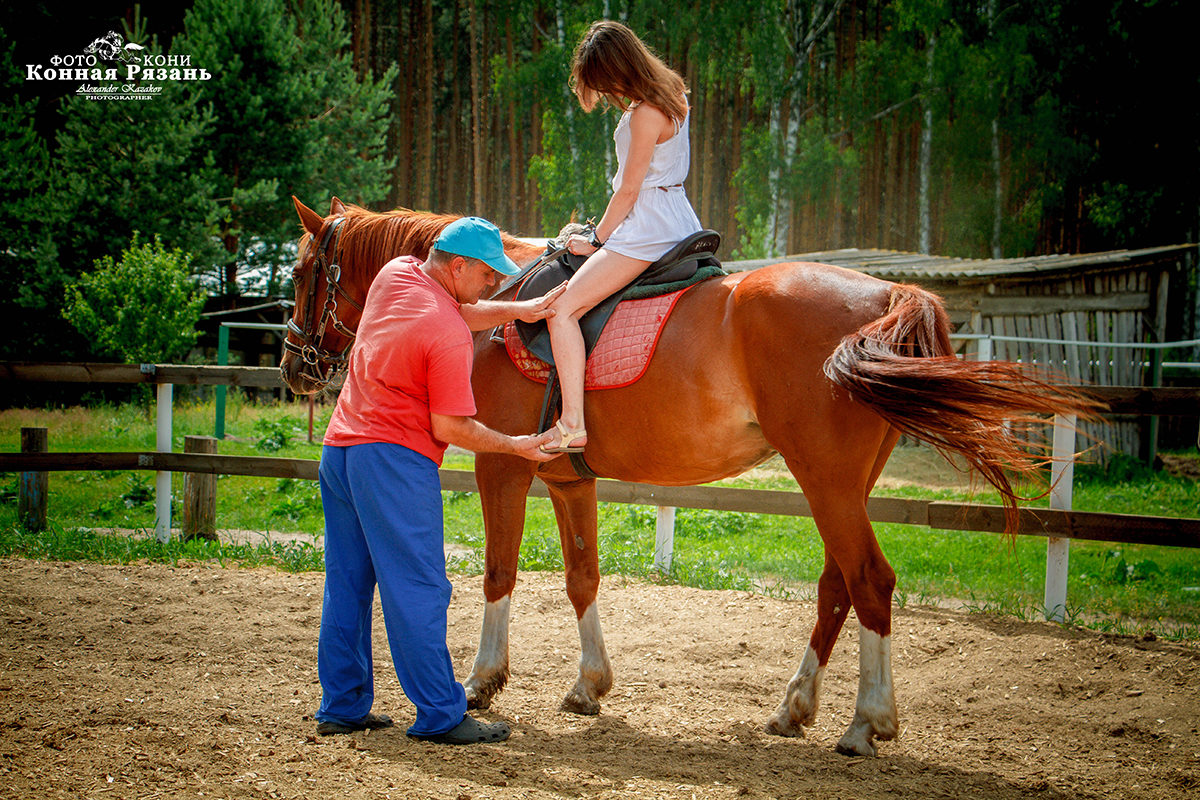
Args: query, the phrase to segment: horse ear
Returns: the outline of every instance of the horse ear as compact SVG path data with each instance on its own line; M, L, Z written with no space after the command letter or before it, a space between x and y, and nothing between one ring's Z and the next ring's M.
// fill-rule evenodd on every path
M324 220L314 211L306 206L294 196L292 196L293 202L305 230L314 236L318 234L324 224Z
M330 215L335 216L344 215L346 208L340 199L335 196L331 199Z

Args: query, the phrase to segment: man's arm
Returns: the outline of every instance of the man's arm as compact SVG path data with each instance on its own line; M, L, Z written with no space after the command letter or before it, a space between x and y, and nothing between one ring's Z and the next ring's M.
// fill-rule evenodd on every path
M487 330L515 319L531 322L554 315L555 311L549 308L565 289L565 281L541 297L524 301L502 301L480 300L472 304L460 306L460 313L471 331Z
M436 439L476 452L494 452L512 454L534 461L549 461L557 455L541 452L540 446L552 442L555 437L553 430L539 435L509 436L489 428L471 417L450 416L431 413L432 431Z

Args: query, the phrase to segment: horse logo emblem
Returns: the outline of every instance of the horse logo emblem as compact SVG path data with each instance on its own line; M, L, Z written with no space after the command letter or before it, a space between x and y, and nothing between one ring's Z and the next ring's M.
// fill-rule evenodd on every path
M82 52L98 56L102 60L107 62L118 61L125 63L137 62L136 53L143 50L144 46L131 42L125 42L124 37L115 31L110 31L95 40Z

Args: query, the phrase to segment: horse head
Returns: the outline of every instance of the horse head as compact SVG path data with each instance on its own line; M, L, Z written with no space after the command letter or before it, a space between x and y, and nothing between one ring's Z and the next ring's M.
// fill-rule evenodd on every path
M324 218L293 197L295 206L305 232L301 240L297 263L291 275L295 289L295 304L284 345L284 353L280 364L283 381L297 394L312 394L324 388L347 361L361 313L367 285L347 289L342 283L343 276L339 257L346 219L346 208L338 198L333 198L329 215Z
M297 394L311 394L323 389L347 363L369 286L385 263L405 254L424 260L444 228L460 216L401 209L377 213L333 198L328 216L323 217L292 197L304 231L300 242L298 262L292 273L297 299L285 342L281 370L284 382ZM523 240L502 232L505 252L517 263L528 263L543 251L544 240Z

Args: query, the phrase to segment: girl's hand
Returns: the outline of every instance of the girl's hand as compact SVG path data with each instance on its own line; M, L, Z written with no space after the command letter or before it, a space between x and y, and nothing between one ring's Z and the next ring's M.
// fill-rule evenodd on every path
M590 242L587 238L577 234L572 234L568 239L567 244L567 248L572 254L585 256L594 253L597 249Z

